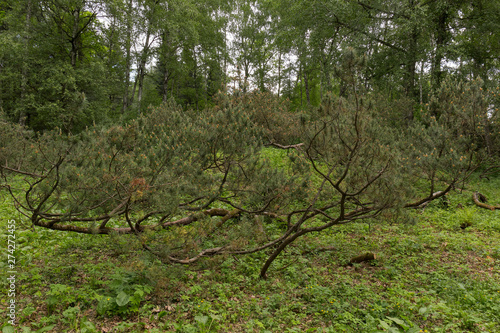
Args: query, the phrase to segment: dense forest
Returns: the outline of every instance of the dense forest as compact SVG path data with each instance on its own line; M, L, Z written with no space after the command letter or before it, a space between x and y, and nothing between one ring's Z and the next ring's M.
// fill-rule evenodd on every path
M387 332L428 332L423 328L437 327L435 332L497 331L500 295L498 234L500 141L500 0L304 0L172 0L0 0L0 206L5 212L0 215L10 235L21 235L18 276L35 295L19 299L25 310L16 314L27 325L22 332L67 331L128 331L115 318L135 320L130 331L179 332L244 331ZM14 320L3 332L13 332ZM369 285L364 292L356 283ZM42 275L48 286L39 285Z
M469 81L482 79L484 89L496 88L498 81L500 6L498 1L409 0L405 1L286 1L161 0L93 1L82 0L14 1L3 0L0 4L0 107L10 121L22 123L34 130L60 129L75 133L90 125L134 118L148 109L172 98L185 108L203 109L214 104L214 98L219 90L250 92L255 90L271 93L278 98L289 99L293 110L319 105L326 93L345 94L345 82L336 70L343 52L349 48L366 57L366 63L360 71L359 78L366 88L391 100L406 98L414 107L407 110L405 117L412 118L419 105L429 102L429 94L438 88L447 76Z

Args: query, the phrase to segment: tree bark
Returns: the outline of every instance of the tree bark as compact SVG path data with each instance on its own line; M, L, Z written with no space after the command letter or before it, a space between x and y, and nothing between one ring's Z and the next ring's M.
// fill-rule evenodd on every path
M407 74L407 78L405 81L405 89L406 95L414 101L416 101L417 96L415 87L416 87L415 83L416 61L417 63L416 54L417 42L418 34L415 28L412 31L410 38L410 43L408 52L407 57L407 64L406 68ZM408 115L409 120L413 120L413 112L409 112Z
M42 221L40 216L35 216L31 219L34 221L34 225L53 230L68 231L86 234L101 234L105 235L113 233L124 234L131 234L135 233L134 228L126 227L121 227L113 228L102 226L113 216L109 215L96 218L82 218L84 219L74 218L70 220L77 222L97 222L101 220L104 222L100 227L83 227L61 223L70 222L66 219L64 220L56 218L52 220ZM164 222L157 225L149 225L143 226L136 225L137 231L142 231L159 227L168 228L166 227L188 225L199 220L205 216L220 216L221 220L218 222L217 226L221 225L228 220L237 216L241 213L238 209L229 210L213 208L174 221ZM119 215L124 213L120 210Z
M279 50L278 65L278 90L277 94L278 98L280 97L281 87L281 59L282 55L281 50Z
M490 205L485 203L488 201L486 197L480 193L479 192L475 192L473 195L473 200L475 204L479 207L487 209L494 211L496 209L500 209L500 205Z
M168 88L172 74L172 71L170 71L169 62L174 60L173 55L175 51L172 47L169 32L165 30L162 35L162 44L160 49L162 53L160 56L161 66L163 71L162 80L162 102L166 102L168 99Z
M141 105L143 90L143 83L146 72L145 65L146 67L147 60L149 56L149 48L150 44L151 32L149 26L146 34L146 38L142 54L140 59L138 71L138 80L137 78L138 85L138 89L137 100L139 104L139 110L141 109Z
M436 40L435 39L436 44L434 57L432 63L431 83L433 90L437 90L441 83L442 77L441 64L444 57L444 52L443 48L447 40L447 32L448 10L448 6L444 7L446 8L440 10L437 17Z
M26 93L28 70L28 65L29 45L31 25L31 18L32 4L31 0L29 0L27 4L26 23L25 29L26 29L25 37L24 42L24 59L22 59L22 66L21 89L21 102L26 98ZM22 127L26 125L26 119L27 117L24 106L23 104L20 108L19 119L19 123Z
M71 49L70 53L71 63L72 67L76 67L78 51L79 47L78 47L80 36L78 32L79 28L79 20L80 14L79 9L74 9L72 13L73 15L73 26L71 42Z
M132 20L133 0L129 0L128 4L127 13L127 23L126 21L127 26L125 46L126 50L126 61L125 76L126 74L125 83L125 89L123 98L122 113L123 115L130 105L129 98L130 77L131 65L131 48L132 40L131 42L132 34Z
M303 72L304 78L304 82L306 94L307 105L309 106L311 105L310 98L309 82L308 78L307 71L304 70Z
M357 263L361 263L367 261L375 260L376 258L375 254L373 253L368 252L363 254L362 254L352 258L349 263L352 265L352 264Z

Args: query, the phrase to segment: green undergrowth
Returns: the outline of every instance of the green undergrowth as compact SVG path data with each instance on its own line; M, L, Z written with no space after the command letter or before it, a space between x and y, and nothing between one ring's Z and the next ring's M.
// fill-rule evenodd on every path
M445 200L437 200L426 207L401 216L386 214L381 218L361 223L339 226L322 233L305 236L293 244L273 263L267 280L258 279L260 269L266 258L267 252L244 256L209 257L192 267L168 264L143 249L142 242L146 239L131 235L119 236L82 235L32 228L26 218L20 216L3 192L0 201L2 272L7 272L7 221L16 219L16 328L7 324L8 287L5 273L2 277L0 314L5 332L500 332L500 210L490 211L473 205L472 194L478 190L494 203L500 203L500 178L480 179L476 176L465 190L450 193ZM377 259L367 263L347 265L351 258L366 252L373 252Z

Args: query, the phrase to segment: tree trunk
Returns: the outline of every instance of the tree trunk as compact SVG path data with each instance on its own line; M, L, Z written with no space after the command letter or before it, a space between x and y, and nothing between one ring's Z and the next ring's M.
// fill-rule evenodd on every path
M131 60L131 52L132 24L132 20L133 0L130 0L128 4L127 13L127 28L125 45L126 49L126 61L125 76L126 74L125 83L125 89L123 98L122 113L123 115L129 106L129 90L130 82Z
M165 30L162 36L162 44L160 49L162 53L159 60L161 62L160 67L163 71L162 88L161 86L162 94L162 101L165 102L168 100L168 85L169 85L172 72L169 69L169 61L172 60L172 53L176 52L172 49L171 42L169 36L169 32Z
M300 89L300 102L301 108L303 105L303 93L302 84L299 85L299 81L300 79L301 81L302 75L301 76L302 72L301 67L300 66L299 69L299 75L297 77L297 86L298 84Z
M409 98L413 101L417 101L416 78L417 48L418 44L418 40L419 34L417 28L413 26L410 33L408 49L406 55L406 76L404 84L405 94ZM410 123L413 119L413 110L408 110L406 117ZM409 0L408 4L413 13L415 9L415 0Z
M418 34L415 28L413 30L410 37L410 43L408 52L407 57L406 73L407 78L405 81L405 88L406 96L410 98L414 101L416 101L415 76L417 59L416 54L417 42ZM413 115L411 113L411 118Z
M295 240L304 234L307 233L305 230L300 230L302 231L297 232L288 238L285 239L280 245L269 257L262 268L260 274L261 279L266 279L266 274L269 268L272 263L285 248Z
M137 98L139 105L139 110L141 109L141 105L143 90L143 84L146 71L145 67L149 56L149 51L151 32L149 26L148 28L146 38L143 51L141 57L138 70L138 93Z
M422 61L420 66L419 84L419 100L421 106L423 103L423 91L422 80L424 72L424 61Z
M307 105L310 106L311 104L310 99L309 82L308 78L307 71L304 70L303 72L304 78L304 82L306 94Z
M281 50L279 50L278 65L278 90L277 94L278 98L280 97L281 87L281 59L282 55Z
M446 42L447 38L447 29L448 11L448 7L443 8L438 16L437 22L436 41L436 46L434 58L432 64L432 68L431 81L433 90L437 90L439 88L442 78L441 64L444 56L444 46Z
M29 0L27 4L26 23L26 30L24 42L24 59L22 59L22 66L21 89L21 101L24 101L26 97L26 90L28 78L27 79L28 73L28 65L29 45L31 25L31 15L32 5L31 0ZM26 125L26 120L27 116L25 111L25 107L24 103L21 104L19 115L19 123L22 127Z
M168 87L170 75L168 68L164 68L163 78L162 87L162 101L163 103L167 102L168 98Z
M249 70L249 63L246 59L244 62L244 80L243 89L243 93L246 93L247 91L248 86Z
M355 263L359 263L367 261L375 260L376 258L375 254L373 253L368 252L363 254L362 254L355 257L350 260L349 264L351 265Z

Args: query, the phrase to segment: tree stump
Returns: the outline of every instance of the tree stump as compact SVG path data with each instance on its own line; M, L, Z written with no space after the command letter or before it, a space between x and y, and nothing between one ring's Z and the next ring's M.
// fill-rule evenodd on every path
M359 263L367 261L375 260L376 258L375 254L373 253L368 252L361 255L355 257L350 260L349 265L351 265L355 263Z

